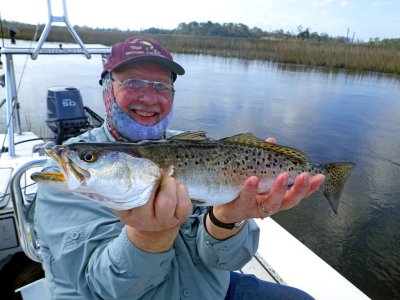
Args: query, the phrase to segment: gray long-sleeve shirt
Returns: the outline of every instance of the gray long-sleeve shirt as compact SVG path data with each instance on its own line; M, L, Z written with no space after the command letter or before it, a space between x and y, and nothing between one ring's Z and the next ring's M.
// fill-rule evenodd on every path
M229 239L221 241L213 238L207 233L203 224L203 218L206 208L194 206L192 215L181 227L171 249L162 253L148 253L138 248L130 242L126 235L125 226L111 210L94 201L39 185L36 203L35 228L40 246L49 291L53 299L214 299L224 299L229 283L229 271L238 269L248 262L255 253L258 246L259 229L253 220L249 220L239 233ZM104 125L69 141L103 142L114 140Z

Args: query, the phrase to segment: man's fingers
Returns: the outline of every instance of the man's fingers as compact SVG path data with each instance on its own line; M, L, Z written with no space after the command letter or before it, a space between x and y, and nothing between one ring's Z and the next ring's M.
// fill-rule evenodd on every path
M168 220L174 217L176 204L177 200L176 193L177 193L176 189L177 187L175 178L166 176L162 180L155 200L154 207L155 215L156 219L161 220Z
M258 178L255 176L251 176L244 182L243 187L241 194L241 196L246 197L254 197L255 194L257 194L258 182Z
M182 183L178 183L177 186L177 203L175 211L175 217L182 223L188 219L192 211L192 204L189 196L187 187L186 185Z
M264 197L260 200L263 202L263 206L268 210L272 212L276 212L280 208L282 204L282 200L284 196L287 191L288 181L289 176L288 173L283 173L279 175L278 175L274 182L274 183L269 193Z
M282 204L282 200L287 190L288 180L288 173L279 174L275 180L271 189L267 194L263 194L257 197L257 201L260 205L260 208L263 212L263 214L268 211L271 212L275 212L279 210Z
M322 174L318 174L310 178L310 188L306 196L307 197L314 193L314 192L318 191L321 185L325 179L325 176Z
M276 139L272 137L270 137L266 139L267 142L275 144L277 143Z
M290 190L288 190L286 194L284 199L285 205L285 209L291 208L297 205L302 199L306 197L310 189L310 177L308 173L302 173L296 177L294 184Z

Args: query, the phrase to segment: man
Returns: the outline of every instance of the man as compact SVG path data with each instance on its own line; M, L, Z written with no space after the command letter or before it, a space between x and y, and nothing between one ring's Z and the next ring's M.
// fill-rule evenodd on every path
M63 192L40 186L38 191L35 224L50 293L54 299L271 299L310 299L311 297L299 290L260 281L253 276L244 276L230 271L239 269L250 260L257 250L259 230L252 218L265 218L278 211L293 207L302 199L317 190L324 178L322 174L311 177L305 173L298 176L292 188L287 190L288 174L284 173L277 177L269 194L257 195L258 177L251 177L246 181L239 197L230 203L207 209L203 207L192 206L186 186L171 177L164 177L156 194L147 204L137 208L121 211L113 211L93 201ZM92 142L125 141L136 142L145 139L156 139L165 138L175 133L167 129L172 115L174 92L173 84L178 75L184 75L184 70L156 40L148 37L133 37L114 45L102 72L103 95L107 118L102 127L94 129L67 142L87 141Z

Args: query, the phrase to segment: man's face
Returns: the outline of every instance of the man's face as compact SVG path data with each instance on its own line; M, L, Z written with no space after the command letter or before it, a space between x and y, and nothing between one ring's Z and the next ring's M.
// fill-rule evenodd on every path
M143 62L130 65L117 72L112 72L114 96L120 109L138 123L142 125L150 126L158 123L170 112L173 102L173 91L169 92L161 92L155 89L152 83L147 83L147 88L141 90L129 87L120 83L130 79L134 79L164 83L168 85L172 84L171 72L164 67L155 63Z

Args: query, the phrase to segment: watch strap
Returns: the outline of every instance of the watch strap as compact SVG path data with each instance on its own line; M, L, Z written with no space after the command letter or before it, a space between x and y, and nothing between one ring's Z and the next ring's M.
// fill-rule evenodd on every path
M228 223L224 223L218 220L213 213L213 206L209 206L207 212L210 218L210 221L216 226L221 228L228 229L232 230L232 229L240 227L246 220L240 221L241 222ZM207 213L205 216L206 217Z

